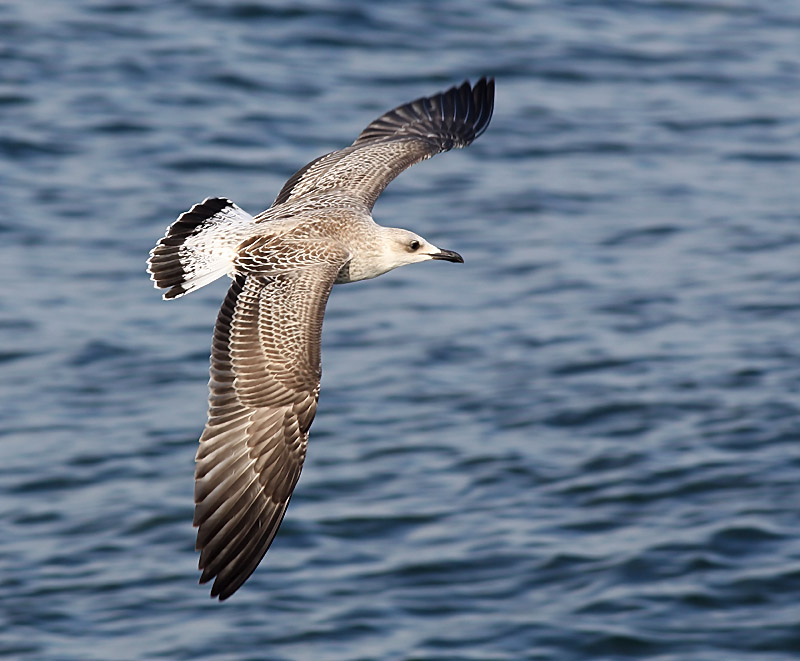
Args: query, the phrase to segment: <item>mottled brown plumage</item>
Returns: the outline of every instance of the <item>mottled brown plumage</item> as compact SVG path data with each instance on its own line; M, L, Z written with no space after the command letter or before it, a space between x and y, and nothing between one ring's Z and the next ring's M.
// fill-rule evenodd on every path
M312 161L289 179L270 208L254 218L225 198L210 198L179 217L152 251L147 266L157 287L167 289L164 298L177 298L227 273L234 279L217 318L211 353L209 415L196 456L195 517L202 583L213 580L211 595L226 600L251 575L270 545L280 525L305 459L309 428L316 412L320 379L320 338L325 307L332 285L375 277L398 266L428 259L463 261L457 253L441 250L410 231L378 226L371 217L372 205L389 182L410 165L452 148L466 146L487 128L493 109L494 81L482 79L474 86L468 84L398 107L372 122L350 146Z

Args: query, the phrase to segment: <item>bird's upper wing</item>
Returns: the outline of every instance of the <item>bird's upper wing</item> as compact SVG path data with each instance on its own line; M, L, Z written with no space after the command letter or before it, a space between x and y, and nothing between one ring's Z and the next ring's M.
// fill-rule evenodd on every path
M210 373L209 417L197 452L194 525L198 527L197 548L200 552L201 584L215 578L211 594L223 600L233 594L252 573L268 549L281 522L304 461L308 432L316 411L320 377L320 337L325 306L337 274L351 256L345 248L329 239L275 242L261 236L241 247L236 263L237 273L220 311L214 333Z
M303 167L288 180L276 198L274 206L309 194L332 189L340 189L360 200L371 210L379 195L396 176L415 163L447 150L467 146L487 128L492 114L494 101L494 80L482 78L473 87L467 82L431 97L421 98L391 110L374 121L365 128L352 145L320 157Z

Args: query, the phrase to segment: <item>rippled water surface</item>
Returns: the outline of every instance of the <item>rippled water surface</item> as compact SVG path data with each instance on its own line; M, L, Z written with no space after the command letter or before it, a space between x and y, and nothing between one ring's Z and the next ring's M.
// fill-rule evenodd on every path
M709 661L798 659L800 632L800 7L795 1L694 0L418 2L235 1L7 0L0 5L0 370L0 655L24 659L517 660L643 659ZM162 302L143 271L147 252L176 215L207 196L227 195L253 213L269 205L286 177L307 160L348 143L373 117L395 105L483 74L497 77L497 104L491 129L471 147L418 165L395 181L375 207L377 221L410 228L465 256L466 264L428 263L333 291L324 330L323 389L306 465L281 532L262 565L235 598L220 605L198 584L191 522L194 448L205 419L207 367L212 325L227 284L220 282L177 302Z

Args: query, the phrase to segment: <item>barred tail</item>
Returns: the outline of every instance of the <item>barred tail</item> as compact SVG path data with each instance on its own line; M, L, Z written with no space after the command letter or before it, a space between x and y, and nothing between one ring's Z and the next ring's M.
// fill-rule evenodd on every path
M148 271L157 288L169 290L163 294L164 299L178 298L207 284L232 271L237 246L251 234L254 218L226 198L208 198L181 215L168 229L166 234L149 254Z

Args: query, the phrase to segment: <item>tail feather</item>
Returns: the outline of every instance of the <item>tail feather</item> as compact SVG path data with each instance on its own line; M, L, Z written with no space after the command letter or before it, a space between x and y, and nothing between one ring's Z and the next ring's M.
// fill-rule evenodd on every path
M156 288L167 289L162 298L168 299L177 298L197 289L232 271L237 246L251 234L254 218L226 198L208 198L181 215L168 229L166 234L151 251L148 263L148 270Z

